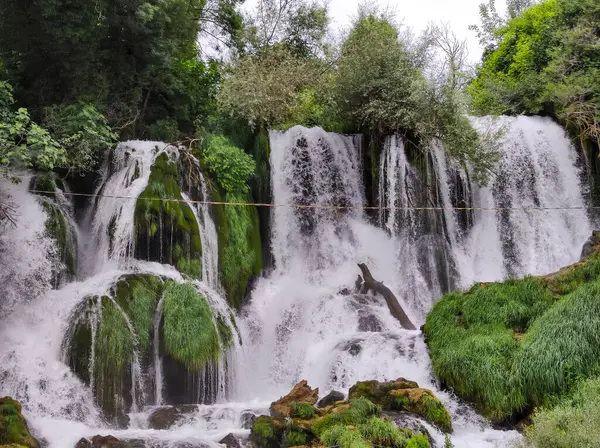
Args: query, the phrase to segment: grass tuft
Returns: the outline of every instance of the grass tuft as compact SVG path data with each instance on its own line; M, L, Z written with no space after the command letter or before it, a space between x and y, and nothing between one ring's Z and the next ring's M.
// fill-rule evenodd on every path
M291 409L290 416L293 418L299 418L304 420L308 420L314 418L316 414L316 408L312 405L308 403L300 402L291 402Z
M200 370L210 361L216 361L220 353L219 338L214 324L212 311L206 299L198 293L194 285L190 283L178 284L169 282L164 293L164 336L165 348L168 354L185 365L192 370Z

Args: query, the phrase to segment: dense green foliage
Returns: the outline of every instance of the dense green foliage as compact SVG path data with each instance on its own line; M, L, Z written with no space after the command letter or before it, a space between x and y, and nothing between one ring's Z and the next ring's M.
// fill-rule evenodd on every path
M533 417L533 425L526 430L527 446L534 448L554 448L593 447L598 446L600 439L600 379L594 378L579 383L572 394L559 401L555 406L538 410Z
M255 173L256 165L251 155L245 154L243 150L234 146L226 137L216 136L210 139L207 146L203 152L203 160L208 170L213 174L221 188L228 193L242 193L246 192L248 179Z
M512 280L497 284L477 285L465 293L453 293L446 296L436 305L428 316L425 328L435 373L447 385L463 397L474 402L483 413L496 421L510 420L531 412L537 406L545 405L552 396L560 396L568 392L577 377L593 375L597 368L597 360L600 355L600 325L596 317L600 311L598 299L600 292L600 257L597 252L593 257L549 277Z
M315 417L316 413L316 408L309 403L297 402L291 402L291 410L290 415L292 418L311 419Z
M195 287L191 284L178 284L170 282L167 286L164 293L164 340L166 352L175 359L181 362L192 370L198 370L202 368L209 362L217 360L220 353L219 337L214 323L212 310L205 298L199 295Z
M600 74L598 67L598 50L600 43L600 6L596 0L545 0L527 9L494 32L498 39L497 48L487 54L469 90L473 97L473 112L481 114L545 114L558 117L578 132L581 138L598 142L600 138Z

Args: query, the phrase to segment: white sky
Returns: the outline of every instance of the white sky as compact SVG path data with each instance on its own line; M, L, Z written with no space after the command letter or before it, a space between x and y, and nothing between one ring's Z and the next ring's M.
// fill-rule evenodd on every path
M469 25L480 23L479 16L479 4L485 0L380 0L376 2L384 7L390 7L395 11L397 20L410 27L417 34L426 28L430 22L448 22L458 38L467 40L469 49L469 59L473 62L479 61L483 50L479 45L474 32L468 30ZM330 0L330 14L333 20L333 28L347 26L357 11L360 0ZM501 10L502 0L498 4Z

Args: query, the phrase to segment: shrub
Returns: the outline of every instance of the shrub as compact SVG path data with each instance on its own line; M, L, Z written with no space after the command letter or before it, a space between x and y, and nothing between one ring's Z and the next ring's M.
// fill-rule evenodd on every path
M247 190L247 181L255 172L256 165L252 157L239 148L233 145L230 140L222 136L215 136L210 138L206 147L203 153L203 159L205 164L208 169L215 177L220 186L228 193L245 193Z
M312 405L308 403L298 402L291 402L291 409L290 416L293 418L298 418L302 419L307 420L314 418L316 414L316 408Z

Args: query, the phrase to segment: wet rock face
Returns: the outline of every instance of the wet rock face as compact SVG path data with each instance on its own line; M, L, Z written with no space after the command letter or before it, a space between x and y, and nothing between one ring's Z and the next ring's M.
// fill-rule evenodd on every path
M339 401L343 401L345 399L345 395L343 393L336 391L332 391L327 395L320 400L317 405L318 408L324 408L330 406Z
M40 443L30 434L27 423L21 412L21 404L9 397L0 398L0 446L31 448L40 448Z
M584 245L580 259L582 261L586 260L591 257L598 248L600 244L600 231L596 230L597 231L593 231L592 235Z
M198 407L195 405L183 405L179 406L163 407L154 411L150 416L148 420L149 428L159 430L166 430L171 428L181 421L188 415L197 411Z
M232 434L231 433L226 436L226 437L222 439L219 443L223 445L227 448L241 448L241 444L239 440Z
M241 414L242 429L251 429L257 417L252 411L246 411Z
M289 394L272 403L270 407L270 412L273 417L277 417L286 418L290 416L292 403L307 403L313 405L318 401L318 389L312 389L308 386L307 381L303 380L295 386Z
M208 448L208 445L197 442L160 442L155 440L133 439L120 440L110 435L106 436L96 435L90 439L82 438L75 446L75 448Z

